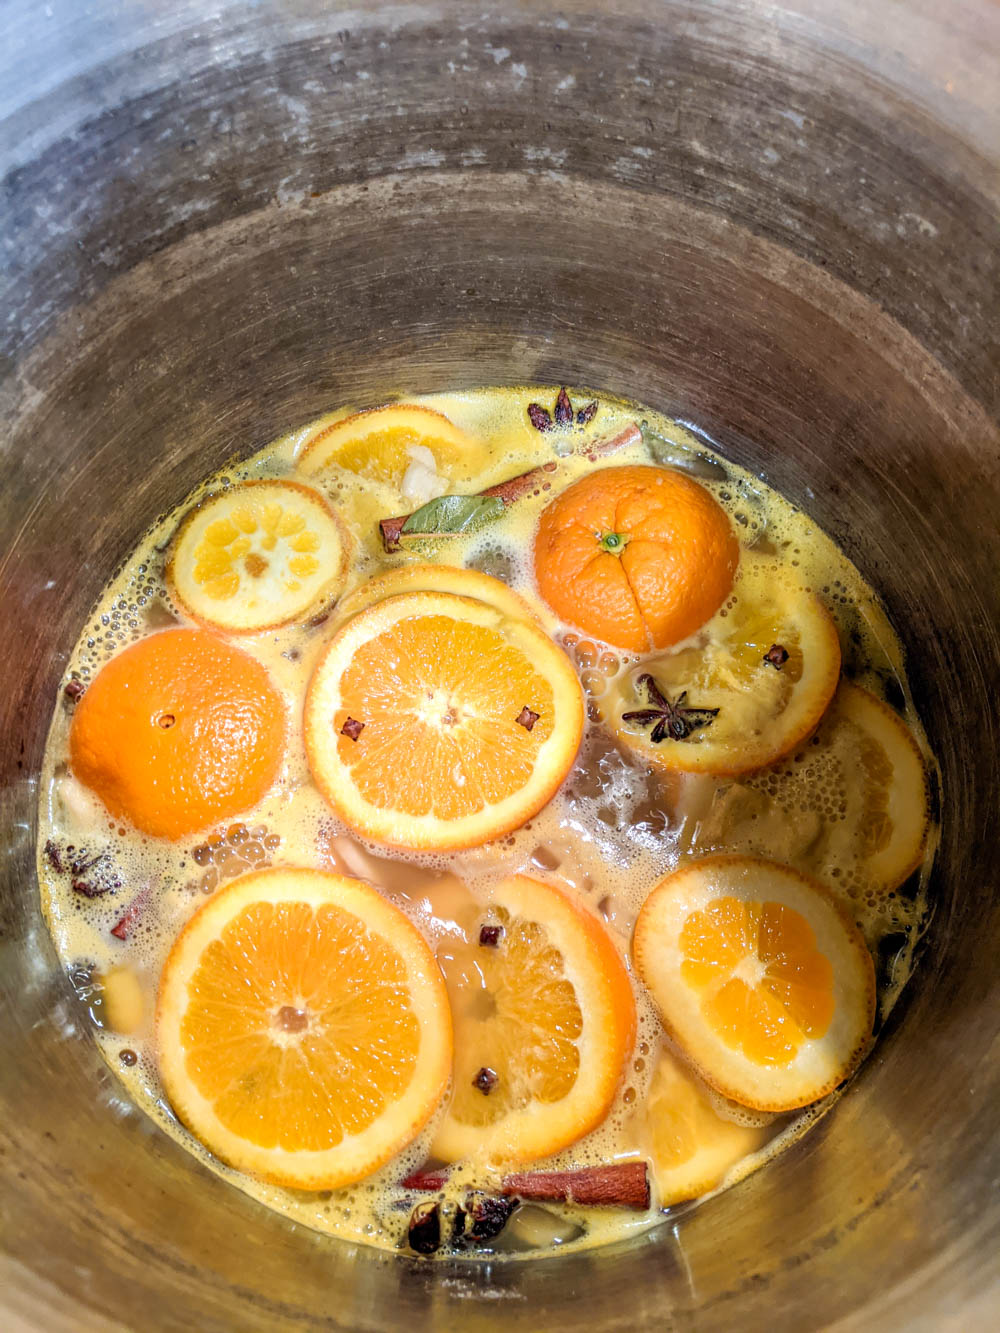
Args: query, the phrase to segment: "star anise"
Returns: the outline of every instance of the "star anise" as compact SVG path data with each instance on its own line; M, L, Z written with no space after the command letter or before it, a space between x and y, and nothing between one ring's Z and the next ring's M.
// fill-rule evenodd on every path
M530 403L526 409L532 425L538 430L544 432L556 427L564 427L573 424L574 418L579 425L587 425L597 413L598 404L595 400L579 410L574 409L566 388L561 387L553 411L549 411L537 403Z
M688 739L694 730L711 725L720 709L686 706L687 691L682 692L675 701L671 701L663 694L650 674L644 673L637 678L637 687L646 687L650 707L622 713L622 721L633 721L645 726L653 723L649 738L654 745L668 738L678 740Z

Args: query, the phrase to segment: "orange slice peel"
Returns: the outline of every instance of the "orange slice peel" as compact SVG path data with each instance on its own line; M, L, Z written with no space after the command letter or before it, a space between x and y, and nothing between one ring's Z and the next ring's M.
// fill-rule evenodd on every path
M389 570L351 590L337 605L335 622L338 626L370 606L391 596L414 592L444 592L473 598L494 607L510 618L536 620L536 614L527 601L502 581L477 570L443 564L422 563L405 565Z

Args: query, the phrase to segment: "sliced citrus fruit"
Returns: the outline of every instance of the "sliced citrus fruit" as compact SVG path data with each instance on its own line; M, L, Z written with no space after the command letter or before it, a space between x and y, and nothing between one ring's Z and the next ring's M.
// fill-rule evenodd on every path
M476 570L450 565L425 563L412 565L403 565L385 572L354 589L337 604L336 621L340 624L369 606L388 597L409 592L445 592L474 598L496 608L508 617L536 620L535 612L521 596L500 580Z
M348 543L344 527L323 498L311 488L289 481L251 481L207 497L188 514L174 538L167 568L168 585L181 607L197 621L231 633L252 633L310 617L340 592L346 572Z
M414 463L425 464L448 473L479 452L476 442L440 412L430 408L409 404L394 404L360 412L320 429L306 444L298 463L299 470L306 476L317 476L337 467L373 481L401 488L408 468Z
M645 1129L661 1207L665 1207L698 1197L716 1188L735 1165L763 1145L767 1136L763 1129L740 1123L721 1114L706 1084L663 1045L652 1077L645 1108Z
M781 1111L803 1106L828 1093L849 1075L860 1061L872 1032L875 996L873 964L862 935L821 885L778 863L736 856L705 857L674 872L655 887L641 909L634 932L633 953L637 971L653 995L665 1025L710 1085L734 1101L762 1110Z
M633 1044L636 1019L632 989L623 962L601 923L560 889L526 876L511 876L491 889L488 903L458 940L450 940L437 951L448 988L456 1034L452 1100L432 1144L431 1153L447 1161L474 1159L520 1163L552 1154L595 1128L608 1114Z
M775 856L819 877L850 898L879 897L898 887L921 862L929 822L928 787L923 760L915 739L902 718L868 691L843 680L831 705L811 739L770 770L715 788L699 818L691 823L691 845Z
M161 976L156 1019L157 1058L168 1099L182 1121L220 1159L267 1182L304 1190L334 1189L364 1178L413 1140L438 1106L447 1084L452 1056L451 1023L443 980L427 944L406 917L372 888L347 877L314 870L274 869L244 875L211 898L189 921L173 945Z
M76 705L70 735L70 763L74 775L99 796L109 811L149 835L176 840L248 811L260 801L279 777L285 749L287 719L285 702L261 662L204 629L178 628L155 633L125 648L103 667Z
M676 770L731 776L764 768L789 752L815 729L833 696L839 678L841 651L836 627L824 605L774 561L744 553L732 600L689 644L671 653L648 657L627 671L600 700L600 711L620 739L653 764Z
M418 592L387 598L352 618L338 630L320 659L309 686L305 707L305 747L314 779L336 812L356 832L394 846L415 849L452 849L479 845L522 825L550 799L573 763L582 735L584 708L580 685L567 657L536 625L477 600L439 592Z

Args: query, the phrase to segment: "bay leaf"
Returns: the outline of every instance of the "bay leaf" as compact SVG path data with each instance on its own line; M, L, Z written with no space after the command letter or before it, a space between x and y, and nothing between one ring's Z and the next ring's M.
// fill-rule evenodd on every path
M401 535L455 534L470 531L501 516L505 508L503 500L495 496L469 495L444 495L431 500L409 515L401 529Z

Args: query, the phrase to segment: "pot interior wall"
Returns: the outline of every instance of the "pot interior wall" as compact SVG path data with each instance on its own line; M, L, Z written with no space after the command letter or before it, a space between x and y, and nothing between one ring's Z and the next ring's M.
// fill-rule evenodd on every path
M835 35L798 10L739 4L625 6L615 24L584 7L513 6L507 20L413 5L335 20L307 3L212 16L177 13L143 32L116 28L122 50L13 114L6 143L21 160L5 178L6 310L2 519L3 823L9 849L0 872L0 1086L6 1300L12 1319L53 1328L485 1327L637 1327L698 1311L699 1328L827 1325L910 1327L968 1303L995 1282L998 1061L996 955L1000 932L990 827L997 800L998 472L994 240L996 170L975 147L984 124L970 105L964 139L913 94L894 90L879 56L847 58ZM127 1105L98 1060L39 918L33 862L37 768L65 657L105 579L152 519L219 463L334 405L465 384L538 380L609 389L685 417L817 518L882 593L908 648L911 679L941 765L943 837L927 956L876 1051L835 1113L767 1171L628 1247L541 1265L436 1268L332 1243L287 1225L204 1171Z

